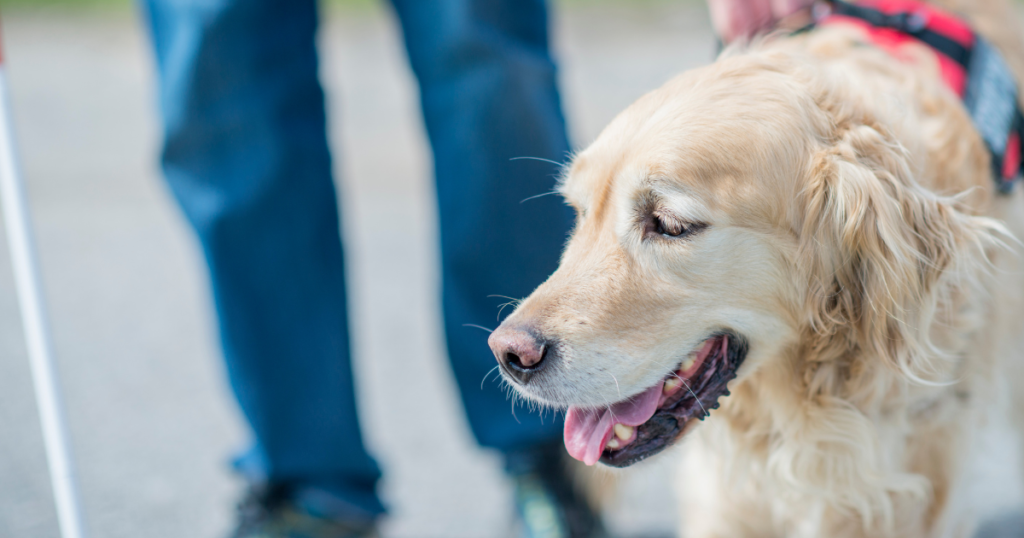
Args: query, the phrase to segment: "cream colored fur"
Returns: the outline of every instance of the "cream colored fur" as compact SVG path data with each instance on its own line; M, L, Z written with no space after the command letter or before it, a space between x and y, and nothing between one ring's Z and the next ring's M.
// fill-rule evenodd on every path
M749 339L750 353L720 407L682 440L684 469L678 484L684 502L682 534L690 538L795 537L967 537L985 517L1024 505L1024 475L1019 433L1024 423L1024 266L1016 237L1024 237L1024 188L1004 197L994 193L988 155L956 96L941 83L932 53L921 47L909 64L862 44L854 30L829 26L799 37L776 36L725 52L715 64L683 74L630 106L571 165L561 189L580 217L559 269L505 323L529 325L553 341L560 360L543 377L519 389L525 396L553 406L610 404L653 386L714 331L728 328ZM962 1L942 3L961 12L1002 49L1019 77L1024 71L1024 45L1007 3ZM681 225L707 224L707 229L678 241L644 232L653 217Z

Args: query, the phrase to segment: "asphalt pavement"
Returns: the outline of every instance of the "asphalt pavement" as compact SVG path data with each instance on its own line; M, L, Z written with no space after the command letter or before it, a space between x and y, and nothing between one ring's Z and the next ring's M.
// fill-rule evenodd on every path
M160 180L156 164L158 142L152 60L136 13L115 11L21 10L5 14L2 24L19 148L27 178L88 529L95 538L216 538L228 530L240 483L227 472L227 456L245 442L246 431L225 385L204 269L194 238ZM416 91L394 22L385 8L330 11L321 33L322 77L328 93L332 139L342 198L361 415L368 444L387 472L381 491L393 512L383 528L384 537L507 537L511 515L508 486L495 455L477 449L467 428L446 362L439 315L436 218L429 154L419 114ZM565 106L575 147L584 147L617 112L676 73L710 61L715 47L702 4L686 1L603 1L558 5L554 24ZM54 538L58 536L6 245L0 238L0 538ZM607 512L612 528L622 536L659 536L671 532L677 517L671 485L672 459L665 457L621 473ZM405 218L374 218L384 212Z

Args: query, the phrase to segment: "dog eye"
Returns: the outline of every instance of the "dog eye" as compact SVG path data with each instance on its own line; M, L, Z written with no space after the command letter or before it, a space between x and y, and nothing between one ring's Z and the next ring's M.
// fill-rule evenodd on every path
M680 219L665 215L654 214L649 217L647 228L649 234L657 234L669 238L682 238L693 234L707 227L707 225L702 223L693 223L684 221Z
M670 237L678 237L687 233L687 227L681 222L677 220L655 215L653 217L653 223L654 231L659 234Z

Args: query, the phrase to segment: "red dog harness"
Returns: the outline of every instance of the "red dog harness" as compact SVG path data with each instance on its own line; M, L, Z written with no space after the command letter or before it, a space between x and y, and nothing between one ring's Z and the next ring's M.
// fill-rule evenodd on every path
M864 0L856 4L835 0L815 7L815 24L852 24L862 28L874 44L899 58L904 56L901 48L910 41L922 42L936 51L943 81L962 98L975 126L989 149L998 189L1001 193L1009 193L1022 172L1022 142L1024 138L1024 119L1018 103L1018 89L1014 76L1000 53L956 16L916 0Z

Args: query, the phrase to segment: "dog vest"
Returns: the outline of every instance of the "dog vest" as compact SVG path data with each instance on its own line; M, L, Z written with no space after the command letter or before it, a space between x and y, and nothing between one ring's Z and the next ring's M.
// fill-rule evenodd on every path
M990 151L994 175L999 193L1008 194L1022 172L1022 143L1024 139L1024 119L1018 101L1018 88L1012 72L1000 53L958 17L917 0L864 0L856 4L834 0L815 6L815 25L835 23L852 24L862 28L874 44L898 57L902 45L915 40L925 44L935 51L944 82L961 97L975 127Z

